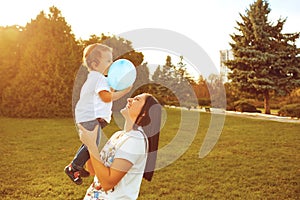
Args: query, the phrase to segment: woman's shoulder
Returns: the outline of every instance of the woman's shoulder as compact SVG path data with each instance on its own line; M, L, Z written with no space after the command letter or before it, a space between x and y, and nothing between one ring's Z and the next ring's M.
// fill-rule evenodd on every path
M111 136L110 141L119 141L116 143L121 143L123 147L124 142L125 143L130 144L136 144L133 146L137 146L138 144L143 145L144 145L146 138L143 133L142 129L138 129L136 130L131 130L126 132L121 130L116 132Z
M128 136L138 139L143 139L145 138L142 128L138 127L140 128L131 130L128 132L127 133Z
M119 143L119 151L117 151L117 156L115 157L122 158L128 160L132 163L136 163L136 161L142 157L144 157L145 152L146 154L147 147L147 143L145 138L143 135L143 133L137 130L131 130L122 135L122 138Z
M116 137L123 133L123 132L124 131L120 130L118 131L117 131L114 133L113 134L111 137L112 139L112 137Z
M129 132L128 133L127 145L132 146L135 150L136 151L141 151L143 154L145 150L145 147L147 147L147 141L146 136L145 136L143 131L138 129L139 130L132 130Z

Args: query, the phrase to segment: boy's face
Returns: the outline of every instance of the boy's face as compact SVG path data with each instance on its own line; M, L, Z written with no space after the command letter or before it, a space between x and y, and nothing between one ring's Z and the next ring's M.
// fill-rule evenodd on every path
M102 52L101 58L99 60L99 64L94 67L94 70L99 72L103 74L103 75L107 75L109 68L112 63L113 58L112 57L112 52L108 51L103 51L105 52Z

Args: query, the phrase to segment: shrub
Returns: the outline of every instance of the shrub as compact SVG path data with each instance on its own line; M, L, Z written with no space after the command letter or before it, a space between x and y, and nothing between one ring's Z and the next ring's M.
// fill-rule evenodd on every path
M210 106L211 104L211 102L210 98L198 98L198 105L203 106Z
M234 102L233 109L234 111L245 112L256 112L260 113L261 111L256 109L256 107L250 103L244 100L241 100Z
M284 106L278 111L278 115L281 116L297 117L300 118L300 104L289 104Z
M233 103L229 104L227 104L226 109L228 111L236 111L234 107Z

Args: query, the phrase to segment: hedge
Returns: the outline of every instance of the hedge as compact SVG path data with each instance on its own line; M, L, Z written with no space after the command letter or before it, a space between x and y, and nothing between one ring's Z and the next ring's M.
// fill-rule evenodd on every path
M281 116L296 117L300 118L300 104L289 104L284 106L278 111L278 115Z

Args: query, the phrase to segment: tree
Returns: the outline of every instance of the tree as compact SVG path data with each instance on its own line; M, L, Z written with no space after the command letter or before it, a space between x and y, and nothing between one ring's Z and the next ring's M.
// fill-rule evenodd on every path
M150 75L149 69L147 65L149 63L144 63L142 64L136 68L137 72L137 77L135 83L134 81L134 85L133 90L136 91L134 90L139 90L140 87L144 85L146 85L150 83L149 75ZM138 91L138 93L145 92L147 91Z
M225 98L223 89L224 87L222 77L216 74L210 74L208 78L207 85L210 95L211 102L212 106L222 108L224 104L225 106L226 104L226 98Z
M277 24L274 24L268 21L268 15L271 10L267 1L262 0L258 0L249 6L251 7L246 10L246 15L240 15L243 21L244 22L237 22L238 27L236 27L238 33L230 35L234 42L230 43L235 58L226 62L225 63L231 71L229 75L229 79L238 86L241 90L256 94L262 94L264 98L265 113L270 115L270 107L269 103L270 97L270 93L274 92L278 94L285 94L290 92L294 88L300 85L299 50L294 43L299 37L299 33L283 34L281 32L286 19L278 19Z
M160 100L162 100L161 104L174 105L180 105L176 96L178 85L178 81L175 74L175 67L172 63L171 56L167 56L165 64L162 67L158 66L154 73L152 77L153 83L152 90L156 93Z
M186 64L183 61L183 56L180 56L180 59L176 66L174 66L173 75L175 78L175 82L177 83L175 87L175 92L176 96L178 96L182 103L182 106L189 107L189 108L194 106L194 107L198 105L198 100L196 100L196 96L194 91L194 87L193 87L196 83L190 74L187 70Z
M209 91L207 87L207 84L205 78L201 75L200 75L196 84L194 85L195 89L194 89L198 98L199 99L204 98L209 99L210 97Z
M162 72L160 64L159 67L158 65L152 76L152 78L153 82L159 82L162 78L163 75Z
M174 70L175 66L172 63L171 57L167 55L165 64L162 66L161 73L158 72L158 76L160 73L160 78L153 77L153 80L157 80L156 81L161 83L164 86L170 89L174 89L173 88L177 83L176 79L175 81Z
M19 72L13 81L11 85L4 90L2 98L3 99L1 107L5 115L16 117L42 117L71 116L72 89L75 73L80 64L81 56L77 43L69 25L66 22L60 11L55 7L51 7L48 16L42 11L36 18L26 25L22 34L22 43L20 49L20 67Z
M191 75L187 70L186 64L183 61L183 56L180 56L180 59L175 68L176 76L178 78L179 84L183 83L187 83L193 85L195 84L195 80L193 79Z
M153 83L155 83L157 87L156 88L156 92L159 85L161 92L159 93L162 98L161 98L164 102L164 104L177 105L189 107L196 106L197 102L194 92L194 87L195 82L187 71L186 64L183 63L183 57L181 56L179 61L177 65L173 65L170 56L167 56L166 62L162 67L158 66L154 73L152 77Z
M20 42L21 34L23 30L23 27L18 26L14 26L0 27L0 53L1 51L0 58L0 106L1 104L3 91L11 84L11 80L17 75L20 67L19 63L20 59Z

